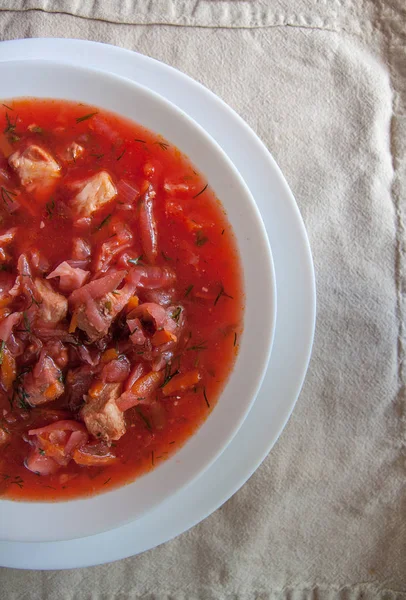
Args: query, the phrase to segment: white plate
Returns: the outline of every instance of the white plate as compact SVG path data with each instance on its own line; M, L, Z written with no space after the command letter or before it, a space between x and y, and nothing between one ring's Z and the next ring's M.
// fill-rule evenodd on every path
M137 521L103 534L72 541L34 544L6 542L0 543L0 565L20 568L55 569L88 566L116 560L145 551L178 535L202 520L234 494L253 473L268 453L280 434L293 408L302 385L310 357L315 321L315 290L313 264L305 229L293 197L280 171L267 150L249 127L223 102L200 84L170 67L147 57L111 46L76 40L33 39L0 43L0 61L52 57L56 60L83 65L85 56L86 66L102 69L133 79L171 100L203 126L222 147L242 174L261 211L271 243L276 274L278 311L273 351L265 380L255 403L238 434L217 461L195 482ZM236 451L243 446L244 452Z
M35 542L61 541L93 535L121 526L141 517L198 477L217 459L240 428L254 401L266 372L272 345L276 309L273 265L266 231L256 204L242 178L220 146L194 121L174 105L149 89L130 80L104 71L69 65L53 61L0 61L0 81L9 95L5 98L33 96L77 100L92 106L100 106L131 119L150 130L154 129L188 156L209 182L216 196L221 199L238 242L244 276L245 300L244 330L239 339L239 351L235 366L221 395L221 399L199 429L175 455L132 483L93 497L82 498L64 502L17 502L0 499L0 539L4 541Z

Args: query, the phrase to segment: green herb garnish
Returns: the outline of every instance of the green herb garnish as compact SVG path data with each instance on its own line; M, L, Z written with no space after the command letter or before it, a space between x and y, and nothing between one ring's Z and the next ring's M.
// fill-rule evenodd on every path
M165 379L161 386L160 387L162 388L166 386L173 377L179 373L179 371L177 368L174 372L168 375L166 375L167 369L165 372ZM169 366L169 372L170 370L170 364Z
M210 404L207 398L206 392L206 388L204 386L203 388L203 393L206 404L208 408L210 408Z
M135 407L137 413L140 417L149 431L153 430L152 429L151 423L147 417L146 417L138 406Z
M193 199L197 198L199 196L205 192L208 186L208 183L206 183L206 184L201 191L197 193L197 194L193 196Z
M31 329L30 324L28 320L28 316L26 312L24 310L23 315L23 319L26 330L26 332L31 333Z
M142 258L143 255L140 255L140 256L133 259L128 259L127 262L134 265L137 265Z
M162 257L163 255L164 260L168 261L172 261L173 259L167 255L166 254L164 251L161 251Z
M99 113L97 112L99 111L95 111L95 112L90 113L80 117L76 118L76 123L80 123L84 121L89 119Z
M41 448L39 448L38 451L40 455L44 456L45 454L45 450Z
M52 200L46 203L46 209L48 218L51 219L53 218L53 215L55 207L55 201L53 198Z
M191 346L186 350L190 351L198 351L205 350L207 349L206 342L201 342L201 343Z
M171 317L174 321L178 323L179 321L180 316L182 312L182 307L177 307L173 313L172 313Z
M234 341L233 345L236 346L237 342L237 334L235 331L234 336Z
M126 149L124 149L119 156L118 156L116 160L119 161L120 161L122 157L123 157L126 152Z
M15 131L17 122L18 114L15 118L14 122L13 123L11 119L6 111L6 116L5 114L6 120L6 126L4 130L4 133L11 133Z
M13 111L14 109L11 107L3 103L2 102L2 106L3 106L9 110Z
M146 144L146 141L141 139L134 139L134 141L139 143Z
M108 214L102 221L98 227L96 227L95 231L99 231L106 225L110 222L112 214Z
M162 142L154 142L154 145L158 145L162 150L166 151L168 149L169 145L169 144Z
M225 292L225 291L222 285L221 284L221 288L214 302L214 306L216 305L219 300L222 296L229 298L229 299L233 299L233 297Z
M206 243L208 242L208 237L202 235L201 229L200 231L199 229L196 234L196 238L195 242L197 246L201 247L202 246Z
M0 365L2 365L3 361L4 354L4 350L6 343L4 340L2 340L0 346Z
M9 202L14 202L13 197L17 197L17 193L10 190L8 190L3 186L1 186L1 196L3 201L7 206Z
M192 290L194 286L192 283L191 285L189 285L185 292L184 296L185 298L189 295Z

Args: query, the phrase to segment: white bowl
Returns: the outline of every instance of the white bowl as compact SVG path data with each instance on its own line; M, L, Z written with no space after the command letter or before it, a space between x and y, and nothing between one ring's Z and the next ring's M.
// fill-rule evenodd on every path
M113 111L138 123L162 135L186 154L205 176L226 210L237 239L244 274L245 302L244 332L240 340L240 350L234 369L216 406L204 424L172 458L132 483L100 495L82 499L51 503L43 502L18 502L0 499L0 539L11 541L56 541L88 536L114 528L136 519L190 483L205 471L225 449L240 427L248 413L262 382L271 352L276 313L275 281L271 253L265 229L257 207L245 183L227 156L217 144L201 127L175 106L157 94L126 79L99 71L48 61L31 60L0 63L0 78L4 98L31 97L56 98L79 101Z

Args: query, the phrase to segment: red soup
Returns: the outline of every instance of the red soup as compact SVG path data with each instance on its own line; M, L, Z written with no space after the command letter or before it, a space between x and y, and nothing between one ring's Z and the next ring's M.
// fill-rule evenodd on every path
M215 405L234 363L242 325L243 301L241 266L233 233L222 208L207 183L185 156L156 134L101 109L63 101L26 99L5 102L0 108L3 123L0 144L0 495L12 499L59 500L97 493L133 480L171 456L198 428Z

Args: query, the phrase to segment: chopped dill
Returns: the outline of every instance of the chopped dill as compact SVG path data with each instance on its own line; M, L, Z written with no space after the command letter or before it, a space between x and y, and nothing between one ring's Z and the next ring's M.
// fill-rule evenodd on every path
M195 242L197 246L201 247L202 246L206 243L208 242L208 237L207 237L203 235L202 234L201 230L198 230L196 234L196 238Z
M154 145L158 145L161 149L165 151L169 148L169 144L162 142L154 142Z
M89 119L99 113L97 112L99 111L95 111L95 112L90 113L80 117L76 118L76 123L80 123L84 121Z
M96 227L95 232L99 231L106 225L110 222L111 218L112 215L110 214L106 216L105 219L103 219L101 223Z
M230 299L234 299L232 298L234 297L226 293L223 286L221 284L221 288L214 302L214 307L218 303L219 299L223 296Z
M205 192L208 187L208 183L206 183L206 184L203 188L203 189L199 191L196 195L193 196L193 199L197 198L199 196Z
M210 408L210 404L208 400L206 392L206 388L204 387L203 387L203 391L204 399L208 408Z
M7 206L9 202L14 202L13 197L17 197L17 193L10 190L8 190L3 186L1 186L1 196L3 201Z
M194 286L192 283L191 285L189 285L186 289L184 296L185 298L189 295L192 290Z

